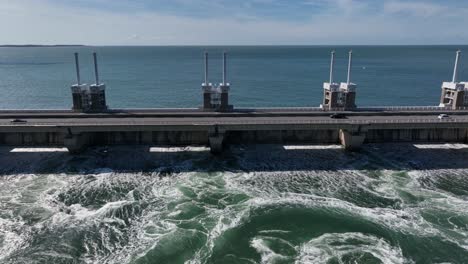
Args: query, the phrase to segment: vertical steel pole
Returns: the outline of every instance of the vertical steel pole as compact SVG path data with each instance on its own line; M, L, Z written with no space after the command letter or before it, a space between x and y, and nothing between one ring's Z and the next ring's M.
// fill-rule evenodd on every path
M349 85L351 82L351 77L352 61L352 51L350 51L349 54L348 72L347 79L347 84Z
M223 54L223 85L226 85L227 81L227 54L225 51Z
M457 82L458 74L458 69L459 59L461 52L459 49L456 53L456 57L454 69L453 78L452 82Z
M330 72L330 84L334 83L333 82L333 77L334 65L335 55L335 51L332 51L331 53L331 57Z
M77 80L77 84L80 85L81 85L80 71L79 62L79 57L78 53L76 53L74 54L75 58L75 64L76 70Z
M99 75L98 68L97 55L95 51L93 54L94 63L95 77L96 81L96 85L99 85Z
M208 85L208 52L205 52L205 59L204 57L205 63L205 85Z

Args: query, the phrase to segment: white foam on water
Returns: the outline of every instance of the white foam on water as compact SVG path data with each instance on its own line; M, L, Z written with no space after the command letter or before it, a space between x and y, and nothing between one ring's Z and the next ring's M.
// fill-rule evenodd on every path
M387 170L381 170L381 175L377 181L375 181L379 184L374 185L375 190L374 194L376 194L381 197L388 198L400 198L398 192L398 182L395 181L394 177L395 171Z
M107 215L111 212L121 208L126 205L129 205L133 203L132 201L118 201L114 202L110 202L105 204L100 208L96 210L93 210L86 208L79 204L75 204L68 207L69 211L66 213L59 213L55 214L52 218L52 223L57 225L62 224L64 225L72 223L74 221L90 220L93 219L94 221L108 219Z
M27 245L27 241L29 236L30 228L23 222L19 220L17 221L13 221L1 218L0 219L0 261L8 257L9 255Z
M287 234L291 233L291 231L279 230L262 230L258 232L260 233L258 234Z
M149 151L149 152L158 153L169 153L188 152L209 152L210 150L210 148L206 147L197 147L194 146L190 147L151 147Z
M92 252L100 252L100 248L111 249L115 250L120 246L113 245L110 241L115 240L115 235L112 239L107 232L111 231L118 236L125 236L118 227L127 225L122 219L113 216L113 212L119 213L120 210L135 203L134 197L130 191L124 198L124 200L108 202L101 207L96 209L87 208L78 203L67 206L56 201L57 195L65 191L72 186L86 189L90 185L97 190L100 188L109 188L116 184L124 184L130 178L135 182L135 175L116 175L109 169L98 169L92 175L95 181L89 181L89 175L85 177L81 175L37 175L10 176L9 190L14 190L14 194L21 198L21 194L25 192L36 197L35 201L31 204L19 205L27 207L35 206L52 211L51 217L32 226L15 220L11 225L13 232L10 233L2 246L8 247L8 251L3 250L2 258L7 257L16 251L20 251L22 247L28 247L20 243L23 241L30 241L28 228L34 229L36 233L40 233L44 230L48 230L63 229L68 230L75 229L84 231L93 229L101 225L97 230L100 234L102 246L92 240L86 241L83 246ZM84 254L82 260L87 263L95 263L102 256L96 255L91 256ZM43 254L51 257L55 256L59 257L67 255L59 252L51 252ZM43 188L37 189L38 185L35 181L39 180L46 183ZM0 179L0 183L4 184L4 177ZM33 192L28 190L32 187L36 187ZM64 248L69 245L63 244ZM14 220L12 216L10 220Z
M209 227L206 244L203 248L196 252L195 256L188 263L203 263L212 253L218 238L222 236L225 232L239 226L250 217L250 209L245 202L240 204L227 205L223 208L209 207L205 207L207 218L210 219L215 220L215 224ZM217 177L221 177L223 181L222 190L227 194L245 194L242 191L229 188L227 184L228 179L238 177L238 174L230 173L216 173ZM200 185L199 187L201 191L206 190L207 186L205 185ZM209 185L208 187L217 191L215 187Z
M401 208L383 207L363 207L333 196L339 191L350 187L349 192L358 187L376 196L391 199L399 199L398 193L395 186L399 184L391 177L392 171L383 171L384 176L377 179L370 178L361 171L340 171L334 172L310 171L301 176L301 172L296 171L287 173L268 172L256 173L245 173L238 177L226 179L228 187L246 192L253 198L248 202L252 208L260 208L270 206L298 206L306 208L320 208L324 210L333 210L337 213L356 216L358 218L364 218L394 231L421 236L434 236L441 235L441 231L428 222L420 215L419 208L405 205ZM314 183L314 189L310 191L307 190L309 181ZM245 184L253 181L254 185ZM369 186L378 186L371 189Z
M419 149L468 149L468 144L452 144L448 143L446 144L414 144L415 147Z
M453 228L461 236L455 237L447 234L435 224L427 222L420 214L424 209L445 210L456 216L465 215L468 210L466 199L440 190L434 185L432 189L425 188L419 181L422 177L438 177L443 174L457 173L461 176L467 171L450 169L444 170L410 171L407 177L395 177L393 169L381 170L378 176L368 176L367 172L352 169L328 170L310 170L292 167L288 164L275 164L272 171L269 158L262 159L270 153L259 151L259 157L252 160L240 159L239 163L249 169L250 165L257 162L267 170L249 173L232 172L204 175L195 172L173 173L166 177L164 167L150 175L116 173L112 169L100 168L84 174L72 175L52 175L45 178L51 183L45 189L37 191L38 197L36 205L51 210L54 214L51 218L33 227L48 226L72 229L101 224L111 225L120 220L111 213L139 201L134 199L136 195L143 195L141 199L150 206L136 217L126 230L112 229L114 233L127 232L126 240L117 245L111 244L105 229L97 229L105 248L113 254L98 251L100 244L86 243L93 255L85 255L84 261L90 263L128 263L137 259L156 247L163 237L174 234L184 220L176 219L182 211L178 205L192 201L206 211L197 219L206 231L207 242L187 263L205 263L212 253L217 240L229 230L238 227L250 219L252 211L261 212L261 208L295 206L305 208L315 208L371 221L392 231L419 236L440 237L455 243L468 250L466 230ZM359 233L344 233L350 235L327 234L295 248L299 253L297 261L307 263L310 257L325 258L356 252L366 252L377 258L388 257L391 263L409 263L402 257L401 249L379 238ZM72 188L85 192L135 184L136 194L132 190L118 199L107 202L99 208L87 207L79 203L66 206L55 202L56 195ZM399 190L406 191L417 197L417 202L406 204L403 198L400 207L370 207L360 206L342 195L360 191L379 198L399 199ZM259 252L264 263L287 258L274 250L268 242L270 238L287 234L288 230L261 230L250 243ZM22 200L21 191L28 191L27 187L36 186L34 179L45 176L25 175L11 175L0 178L0 189L17 185L19 192L0 193L0 197L18 203ZM1 250L0 256L7 256L28 245L20 241L14 241L18 228L23 228L20 221L0 225L0 232L9 233L8 242ZM246 195L247 199L235 204L225 203L220 193ZM190 171L194 164L190 159L168 168L172 171ZM304 155L299 162L321 163L324 159ZM202 198L212 196L219 197L219 204L204 202ZM311 148L291 145L288 150L306 150ZM193 196L182 191L181 186L191 189ZM29 240L27 229L20 239ZM340 155L335 162L347 161ZM348 241L357 237L357 245ZM286 162L296 154L281 160Z
M296 264L315 263L327 263L332 260L336 261L338 263L342 263L342 258L347 255L353 254L357 254L361 255L365 253L373 256L384 264L397 264L414 263L410 260L406 259L403 255L402 251L398 246L393 246L383 239L361 233L329 233L313 239L297 248L299 255L296 260Z
M360 207L348 202L339 199L312 195L298 194L284 194L284 197L277 197L273 199L267 198L255 198L249 201L253 207L263 208L269 206L281 207L288 206L299 206L305 208L314 208L321 209L349 216L355 216L358 218L363 218L387 227L392 230L404 233L409 233L421 235L435 235L440 234L438 230L433 228L421 217L410 212L388 208L370 208Z
M370 178L362 172L341 170L334 172L313 171L303 172L299 171L289 172L266 172L246 173L232 180L227 180L227 185L232 188L242 190L255 198L251 200L252 206L263 206L275 205L279 206L298 205L307 207L339 210L343 213L362 217L398 232L420 236L438 236L457 244L463 248L467 248L468 235L465 229L454 229L466 239L445 234L445 230L441 229L435 224L427 221L421 214L425 209L430 208L440 210L447 210L456 215L467 215L468 209L466 199L447 194L440 190L432 190L424 189L418 182L421 173L416 171L410 171L407 178L403 178L394 176L395 171L383 170L378 178ZM370 208L358 206L341 198L334 198L338 190L344 190L348 188L350 193L357 187L378 197L400 200L400 208L383 207ZM404 199L400 198L399 190L403 190L416 196L421 200L417 205L411 204L405 204ZM305 188L313 178L314 189L310 192ZM431 176L438 175L437 171L431 170L426 172ZM447 170L451 173L458 170ZM254 185L249 184L251 181Z
M100 263L127 263L143 257L150 251L158 247L163 239L168 238L177 233L178 227L177 222L172 219L180 213L176 205L173 210L169 210L169 205L173 203L177 204L184 199L184 194L176 186L181 183L187 184L191 182L191 178L197 174L194 172L173 174L169 177L158 177L157 173L148 177L150 181L143 184L150 189L145 196L146 200L151 203L151 209L145 210L139 218L137 222L132 223L129 231L132 235L128 239L126 246L114 252L114 254L105 256L98 258ZM194 232L199 232L199 230L191 230Z
M98 168L94 170L89 174L96 174L94 175L104 177L109 176L113 173L115 172L112 169L108 168Z
M360 207L348 202L339 199L311 194L303 194L283 192L269 188L268 182L266 185L256 184L253 189L245 188L244 181L260 176L259 173L242 173L223 178L226 182L226 188L232 191L246 192L251 198L244 203L243 209L239 213L237 210L231 211L229 207L223 210L217 225L212 230L208 239L208 252L203 253L199 252L195 259L191 263L202 263L203 256L209 255L217 238L227 231L242 224L244 220L249 219L250 212L255 208L262 208L272 205L281 207L284 206L299 205L306 208L322 208L326 210L334 210L340 213L362 217L385 226L392 230L396 229L404 232L417 233L421 233L421 223L425 221L421 218L416 218L410 213L396 209L386 208L368 208ZM261 237L257 237L251 243L254 248L262 255L262 262L269 263L276 259L281 259L286 257L276 253L270 249ZM262 234L287 233L287 231L279 230L265 230L260 232ZM427 227L423 231L424 235L433 234L438 231ZM269 171L263 179L270 177L275 177L277 173ZM347 171L346 175L360 175L362 176L360 172ZM265 174L266 173L262 173L262 178Z
M276 262L288 260L288 257L282 255L278 253L277 253L269 247L268 243L268 239L276 239L278 238L264 237L255 237L251 242L251 247L253 247L261 256L261 263L276 263ZM283 242L288 244L290 244L286 241Z
M43 219L47 219L49 215L53 215L53 211L49 211L48 203L43 200L47 193L52 189L63 184L60 179L60 175L45 175L23 174L0 176L0 208L1 212L0 219L0 260L8 258L9 255L28 246L35 229L41 227L42 221L33 225L27 222L30 212L35 212L34 216ZM41 215L37 215L40 210Z
M68 149L66 148L14 148L9 152L14 153L45 153L62 152L68 152Z
M440 226L436 223L432 225L440 231L440 236L448 241L456 244L467 251L468 255L468 234L467 225L460 227L460 224L453 223L453 218L457 217L468 221L468 197L464 196L455 195L452 193L437 188L437 181L444 179L457 180L454 176L459 177L466 177L468 174L465 170L455 169L457 170L412 171L409 173L412 177L411 188L409 191L416 192L425 199L418 205L420 214L425 213L433 214L441 223L445 223L445 225ZM423 188L420 183L421 179L424 179L425 183L431 189ZM450 228L447 224L451 225Z
M285 150L315 150L332 149L342 149L343 147L339 145L285 145L283 146Z
M207 240L205 246L198 250L192 258L186 263L194 264L205 263L205 260L209 258L212 253L218 238L222 236L226 231L230 230L239 226L249 217L249 212L248 208L241 208L241 206L229 206L222 210L212 209L207 209L207 217L210 219L217 219L216 224L208 230L208 233L206 234Z

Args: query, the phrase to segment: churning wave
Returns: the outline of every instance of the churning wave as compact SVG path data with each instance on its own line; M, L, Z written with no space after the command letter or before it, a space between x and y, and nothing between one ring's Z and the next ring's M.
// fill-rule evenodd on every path
M201 148L159 148L152 152L146 148L132 147L96 148L78 157L61 152L21 152L2 149L0 157L0 262L7 263L468 263L468 148L464 145L400 145L368 145L361 153L346 153L335 147L234 146L222 157L213 157Z

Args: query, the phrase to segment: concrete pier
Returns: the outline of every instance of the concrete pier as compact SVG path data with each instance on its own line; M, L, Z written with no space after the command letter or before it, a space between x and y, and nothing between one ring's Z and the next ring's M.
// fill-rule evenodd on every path
M223 145L225 136L225 132L224 130L219 128L219 126L215 124L214 126L209 129L208 133L209 141L209 145L210 149L213 154L218 154L222 152L223 150Z
M92 135L88 133L81 133L79 134L68 134L64 137L63 141L63 145L67 148L70 153L74 154L78 154L86 150L86 149L91 143L91 137Z
M344 148L346 150L354 151L359 149L362 145L364 142L366 137L366 133L364 131L354 130L347 130L341 129L339 133L340 141L341 144Z

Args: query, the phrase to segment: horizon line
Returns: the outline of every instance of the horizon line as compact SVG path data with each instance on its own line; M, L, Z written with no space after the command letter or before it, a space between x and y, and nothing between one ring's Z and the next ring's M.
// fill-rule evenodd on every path
M0 44L0 47L67 47L227 47L225 46L232 47L325 47L334 46L338 47L357 46L367 47L370 46L468 46L468 42L467 44L205 44L167 44L161 45L155 44L141 45L111 44L101 44L97 45L89 44Z

